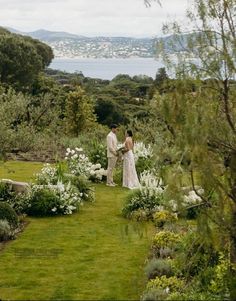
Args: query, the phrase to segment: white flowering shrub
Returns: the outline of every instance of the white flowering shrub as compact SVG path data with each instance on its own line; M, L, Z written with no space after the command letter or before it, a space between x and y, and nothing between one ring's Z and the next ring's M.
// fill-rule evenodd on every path
M52 166L48 163L45 163L39 174L38 172L36 175L36 182L40 185L56 184L58 180L58 173L57 168Z
M165 187L163 187L162 179L158 179L156 175L151 171L146 171L141 174L140 179L141 188L135 190L129 194L126 200L126 203L122 211L125 217L130 217L132 214L132 212L142 209L150 219L153 213L160 210L163 210L164 198Z
M27 212L29 215L36 216L47 216L61 214L71 214L75 211L79 209L80 204L82 203L82 199L80 194L70 183L64 184L62 182L58 182L57 185L32 185L31 192L29 199L29 204Z
M136 169L139 176L143 173L143 171L152 169L154 163L153 156L153 150L151 145L150 144L146 146L143 142L136 142L134 146L134 158L135 156Z
M65 158L68 164L69 169L71 173L77 176L84 176L84 177L96 182L102 181L104 176L106 176L106 170L102 167L100 163L94 164L92 164L87 156L83 153L83 149L81 148L77 148L73 149L67 148L66 152L66 156Z
M153 155L153 150L150 144L146 146L143 142L136 142L134 145L134 153L135 161L137 162L139 158L143 158L147 159L152 157Z
M201 195L205 194L204 193L204 191L201 187L196 190L198 192L197 193L193 190L188 190L190 191L184 193L183 196L179 202L172 200L168 201L168 205L170 209L174 212L186 212L186 217L191 219L196 217L199 211L199 207L198 205L202 203L202 200ZM183 191L186 190L185 186L184 188L183 186Z
M102 168L100 163L97 164L95 164L91 165L90 170L90 177L89 177L92 181L97 182L102 181L104 176L105 178L107 175L107 171L103 168Z

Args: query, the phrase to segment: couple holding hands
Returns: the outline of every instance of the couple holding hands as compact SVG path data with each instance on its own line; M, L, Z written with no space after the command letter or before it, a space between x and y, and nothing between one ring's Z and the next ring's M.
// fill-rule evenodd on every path
M117 146L118 143L116 135L117 130L118 126L116 124L112 124L110 133L107 136L107 155L108 159L107 178L107 186L116 186L113 180L113 171L116 165L117 160L120 152L121 151L123 155L123 184L122 186L130 189L134 189L140 187L140 185L135 167L135 163L133 149L134 148L133 135L131 130L127 130L125 134L125 141L122 148L118 149Z

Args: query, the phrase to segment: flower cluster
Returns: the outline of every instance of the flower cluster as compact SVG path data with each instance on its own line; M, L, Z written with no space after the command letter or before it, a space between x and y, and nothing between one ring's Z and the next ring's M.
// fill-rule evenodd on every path
M97 181L101 181L103 177L107 175L107 171L103 168L102 169L101 164L97 163L99 164L95 164L91 165L90 170L90 179L96 182Z
M200 196L204 194L204 190L202 188L198 188L200 189L197 189L197 193L193 190L191 190L187 193L183 195L182 201L179 204L178 202L174 200L170 200L168 203L169 206L172 211L176 212L180 210L182 207L182 209L190 207L194 205L200 204L202 201L201 197ZM185 188L182 189L185 190Z
M56 186L52 188L60 200L60 204L58 209L57 207L52 208L53 213L54 212L59 211L59 212L64 211L61 213L66 214L71 214L74 212L73 211L77 210L80 204L82 204L82 197L81 193L76 192L72 187L70 182L66 185L61 182L58 182Z
M71 173L78 176L83 175L81 176L89 177L90 173L90 169L92 165L92 164L87 156L83 153L83 149L82 148L78 148L72 149L68 148L67 147L65 160L66 160Z
M77 176L83 176L94 181L101 181L104 175L105 176L106 176L106 172L104 168L102 168L100 163L94 164L92 164L87 156L83 153L83 149L81 148L77 148L73 149L67 148L66 152L66 156L65 158L68 164L71 173Z
M45 191L45 189L52 192L55 198L54 206L48 209L54 214L71 214L76 210L80 207L79 206L82 202L81 194L74 189L70 182L66 184L62 183L63 182L59 182L55 185L32 185L31 190L31 194L30 198L32 198L36 193L40 193L40 191ZM29 207L31 206L29 203ZM49 203L48 206L50 206Z
M49 164L50 163L45 163L39 174L38 172L36 175L36 181L39 185L56 184L58 180L58 176L57 169Z
M141 186L140 189L142 197L148 199L146 198L150 198L158 200L157 204L159 204L160 205L155 207L156 211L158 211L162 209L162 205L160 208L161 203L163 203L159 201L162 200L165 191L165 187L163 185L162 179L158 179L154 172L150 171L145 171L141 174L140 178L140 182Z
M147 146L142 142L136 142L134 146L134 153L135 161L137 162L139 158L147 158L145 159L152 157L153 153L153 150L150 144Z
M124 216L132 216L132 212L140 209L144 210L146 215L151 218L153 213L160 210L163 210L164 197L165 187L162 186L163 184L161 179L158 179L154 172L150 171L145 171L141 174L140 181L141 185L139 189L135 190L133 193L128 196L126 205L123 209Z

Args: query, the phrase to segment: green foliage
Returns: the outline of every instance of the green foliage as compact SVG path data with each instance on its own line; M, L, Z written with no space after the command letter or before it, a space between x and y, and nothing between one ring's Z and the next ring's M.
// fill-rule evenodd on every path
M28 89L30 85L32 85L38 74L41 71L50 63L53 57L53 53L50 47L43 43L38 41L31 38L9 33L0 35L0 81L7 84L15 87L20 90Z
M147 288L150 289L154 288L159 289L157 288L164 289L169 288L170 291L178 291L182 289L184 284L184 281L181 279L174 276L170 277L167 277L164 275L160 277L156 277L155 279L149 281L147 285Z
M69 93L69 94L66 101L66 124L68 133L72 136L77 136L83 131L91 127L94 127L96 119L95 115L94 114L94 108L93 103L91 99L80 86L74 91Z
M178 251L177 256L175 260L175 265L177 273L184 274L186 278L192 277L197 275L203 271L205 271L208 267L212 267L218 263L219 257L219 253L215 250L213 245L209 238L202 239L195 231L191 231L182 237L182 239L178 245Z
M152 258L147 264L145 268L145 272L146 274L148 279L152 279L165 275L168 277L173 276L173 272L170 260L164 259L160 259Z
M0 220L7 220L11 228L16 229L18 225L18 217L15 211L14 210L8 203L4 202L0 202Z
M2 182L0 182L0 202L6 201L10 199L14 198L15 195L11 188L9 184Z
M154 237L153 242L153 246L158 249L169 247L169 248L176 247L177 243L179 242L181 237L180 234L178 234L168 231L159 231Z
M176 214L175 214L171 212L166 210L161 210L163 211L159 211L155 213L154 212L153 218L154 224L158 227L162 228L163 227L165 223L172 223L176 221L178 219Z
M150 170L153 166L154 165L153 158L149 158L139 157L136 163L136 170L138 175L141 175L141 173L147 170Z
M88 152L88 154L90 161L94 164L100 163L103 169L107 167L107 151L105 141L103 144L98 142L97 140L94 141L92 141L91 145L90 143L90 148Z
M36 190L36 191L32 193L30 200L30 205L27 211L28 214L32 216L42 216L40 217L47 216L52 216L58 213L55 212L51 210L56 207L57 207L60 202L59 198L57 196L54 192L50 190L45 188L45 189Z
M149 194L143 193L143 191L139 189L138 189L131 191L126 198L124 206L122 210L122 214L126 217L131 217L131 213L137 210L141 209L145 211L146 211L147 216L148 215L150 219L152 216L153 211L155 211L155 208L163 202L161 195Z
M12 233L11 228L8 221L3 219L0 219L0 242L3 241L10 240L8 239L12 238Z
M83 201L88 201L92 202L95 201L95 195L93 187L91 186L91 182L86 178L82 176L73 176L68 178L70 179L72 185L74 185L80 193L81 197Z

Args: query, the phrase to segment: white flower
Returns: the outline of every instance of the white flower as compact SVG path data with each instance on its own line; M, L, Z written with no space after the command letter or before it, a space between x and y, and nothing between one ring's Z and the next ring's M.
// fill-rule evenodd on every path
M94 165L96 166L96 169L100 169L101 168L101 164L97 163L99 164Z
M51 209L52 212L56 212L57 210L57 208L55 207Z

